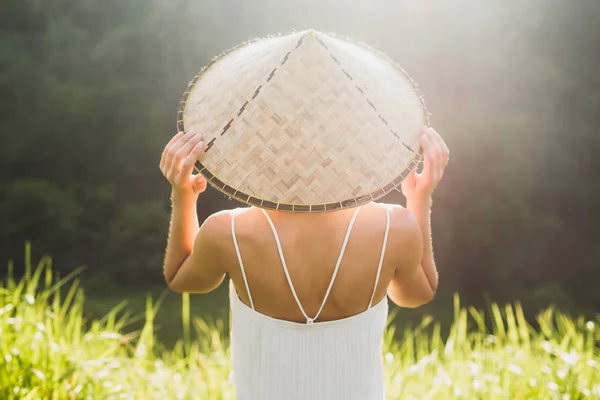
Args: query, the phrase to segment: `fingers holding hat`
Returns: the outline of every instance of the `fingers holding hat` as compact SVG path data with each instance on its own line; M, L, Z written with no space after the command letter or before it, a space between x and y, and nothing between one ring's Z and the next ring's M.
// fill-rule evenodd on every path
M419 140L421 146L423 150L424 158L423 165L424 163L423 169L421 174L422 178L428 181L434 181L435 177L435 172L437 168L438 161L436 155L436 145L430 135L427 127L423 127Z
M433 178L434 184L437 184L441 178L442 173L443 169L442 149L438 139L439 136L432 127L427 127L427 133L428 137L431 143L434 155L433 156L435 160L434 165L433 174Z
M184 136L183 132L178 132L168 143L165 147L161 155L159 166L162 172L164 173L166 172L169 155L170 149Z
M193 171L196 161L200 159L201 155L205 148L205 144L201 134L187 133L180 132L171 139L165 148L162 154L160 164L160 168L164 175L171 184L172 188L178 193L193 194L197 194L203 192L206 187L206 181L202 175L193 175Z
M170 180L173 168L173 164L177 161L176 159L178 151L190 140L193 135L180 132L167 144L163 152L163 155L161 159L161 170L166 178Z
M424 167L429 166L431 175L432 182L435 186L441 179L449 159L449 150L446 144L437 131L431 127L424 127L423 132L421 136L423 141L422 145L424 149L426 159L429 158L429 164ZM428 151L425 150L426 146Z
M190 179L192 177L194 186L205 178L201 175L192 176L194 167L201 155L205 148L205 144L203 140L198 140L193 146L181 164L180 170L175 179L175 183L180 185L187 183Z
M417 180L414 191L419 193L429 196L433 191L442 178L445 168L449 158L449 151L447 146L439 134L431 127L423 126L419 141L423 150L424 158L424 165L422 173L417 176ZM403 192L406 191L410 197L411 191L403 188Z
M202 135L197 133L194 134L188 133L171 149L170 154L172 157L169 170L169 177L174 180L180 173L183 163L190 154L194 148L202 139Z
M439 134L435 129L430 127L431 133L437 144L439 151L440 168L439 171L440 174L438 180L442 177L446 166L449 160L449 154L450 152L445 142Z

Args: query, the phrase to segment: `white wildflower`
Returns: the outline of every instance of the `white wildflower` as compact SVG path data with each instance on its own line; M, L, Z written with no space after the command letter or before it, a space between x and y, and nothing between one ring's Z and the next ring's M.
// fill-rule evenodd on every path
M523 374L523 372L522 368L512 363L507 366L507 369L516 374L521 375Z
M394 355L390 352L389 352L385 354L385 359L388 365L393 363L394 359Z
M570 365L574 365L576 364L578 360L578 356L574 349L572 351L568 353L564 352L561 353L560 356L564 362Z
M589 331L593 331L595 327L595 325L593 321L589 321L586 323L586 327Z

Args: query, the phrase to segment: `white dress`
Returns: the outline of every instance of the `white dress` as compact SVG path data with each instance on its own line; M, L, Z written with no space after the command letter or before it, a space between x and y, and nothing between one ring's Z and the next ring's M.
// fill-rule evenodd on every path
M308 317L298 299L287 269L277 232L268 214L263 211L273 231L286 277L293 295L307 322L300 323L276 319L257 312L254 307L235 233L235 212L232 216L232 236L251 306L247 306L239 298L232 283L230 287L230 300L232 313L231 332L231 345L233 373L232 377L239 400L384 400L382 345L388 313L387 296L377 304L372 305L375 289L367 309L359 314L335 321L315 322L324 306L338 271L359 208L357 208L350 223L329 287L319 310L314 317ZM389 230L390 218L388 209L387 221L381 255L376 275L374 279L376 289L379 279Z

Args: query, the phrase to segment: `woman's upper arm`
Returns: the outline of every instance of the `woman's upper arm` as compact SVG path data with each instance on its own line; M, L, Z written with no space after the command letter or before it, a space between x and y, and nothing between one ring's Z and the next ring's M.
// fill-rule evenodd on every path
M194 246L192 252L183 263L173 279L169 284L169 288L177 292L207 293L217 288L223 280L227 271L223 259L223 255L225 247L225 243L229 234L228 228L231 223L231 216L230 212L219 212L208 217L201 226L195 239Z
M395 208L392 212L392 223L390 235L393 239L390 244L395 247L394 251L397 255L395 259L396 266L394 275L388 287L388 295L394 303L401 307L413 308L418 307L431 301L434 295L421 265L421 261L423 254L423 242L422 233L415 217L411 211L404 208Z

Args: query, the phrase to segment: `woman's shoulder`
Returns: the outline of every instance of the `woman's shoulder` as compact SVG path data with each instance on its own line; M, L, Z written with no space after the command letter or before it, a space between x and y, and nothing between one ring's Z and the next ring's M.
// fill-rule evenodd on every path
M412 213L411 211L401 205L397 204L383 203L379 203L373 202L372 204L376 207L383 209L390 213L392 218L391 222L394 223L394 221L405 221L411 217Z
M247 213L251 210L251 207L239 207L237 208L220 210L208 216L202 225L202 229L210 230L212 232L216 234L221 233L229 233L231 229L232 218L237 218L235 217L241 216Z
M230 221L231 217L240 215L246 213L251 210L251 207L238 207L236 208L228 209L224 209L216 212L208 216L207 220L213 219L220 220L226 220Z
M390 229L396 231L402 231L410 235L415 234L419 227L418 223L414 214L412 211L398 204L378 203L373 202L374 205L384 209L390 213Z
M402 205L396 204L387 203L377 202L372 202L373 205L377 207L379 207L391 212L393 210L405 210L405 209Z

